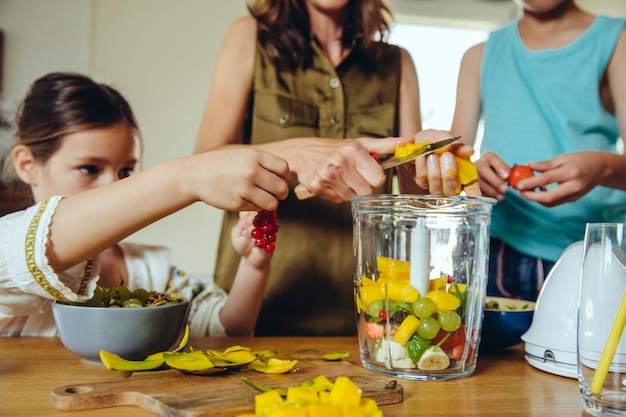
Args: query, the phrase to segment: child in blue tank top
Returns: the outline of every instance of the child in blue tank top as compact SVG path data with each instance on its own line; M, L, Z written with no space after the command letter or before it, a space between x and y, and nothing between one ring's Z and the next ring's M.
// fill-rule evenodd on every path
M514 0L520 7L519 18L491 34L487 42L472 47L464 56L459 77L456 109L451 131L473 145L480 119L484 120L484 137L480 147L480 158L477 162L482 194L498 199L493 211L488 294L534 300L547 273L566 247L583 238L586 222L626 222L626 157L617 151L618 140L626 131L626 20L592 15L580 9L573 0L554 0L550 1ZM528 164L537 175L522 181L515 190L508 186L507 178L513 164Z

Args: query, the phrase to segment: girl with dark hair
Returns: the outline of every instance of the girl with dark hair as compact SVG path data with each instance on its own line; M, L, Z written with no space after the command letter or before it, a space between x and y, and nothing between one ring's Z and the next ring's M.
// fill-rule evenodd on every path
M391 191L391 174L387 178L370 153L391 153L402 142L391 137L402 137L421 142L449 137L449 132L421 130L417 74L407 51L386 43L392 13L383 0L259 0L249 4L250 16L237 19L230 28L219 56L195 149L198 153L229 143L242 143L271 152L287 160L298 181L317 198L302 200L291 194L278 209L281 226L281 247L275 254L268 289L256 330L256 335L343 335L356 333L353 302L353 262L352 219L348 200L351 196ZM406 193L454 194L459 184L453 155L447 153L440 157L433 156L397 170L400 191ZM239 258L228 243L228 231L238 219L226 212L223 223L216 273L216 281L228 289ZM458 152L472 153L466 148Z
M119 242L138 230L164 217L199 201L227 210L273 210L288 191L285 179L289 174L287 163L274 155L245 147L233 147L167 161L134 175L140 156L140 134L134 115L128 103L116 89L78 74L54 73L42 77L33 83L18 111L16 123L17 142L12 150L13 165L18 177L32 189L35 206L0 218L0 336L54 336L56 331L50 305L53 300L81 302L90 299L96 286L113 287L121 283L129 287L172 292L192 299L189 324L193 335L251 335L255 323L268 274L271 255L255 247L251 236L253 212L244 214L233 230L233 245L242 256L235 278L243 283L233 287L230 296L210 278L189 276L171 266L167 248Z

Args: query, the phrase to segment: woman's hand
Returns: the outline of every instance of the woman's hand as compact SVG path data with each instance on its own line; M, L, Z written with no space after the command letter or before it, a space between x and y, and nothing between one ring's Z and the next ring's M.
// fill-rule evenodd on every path
M349 139L340 139L300 138L285 141L285 145L291 147L288 158L291 170L297 175L298 180L311 194L316 195L337 203L345 201L354 196L371 194L375 187L381 186L385 180L385 173L378 162L370 154L392 154L396 147L412 142L412 138L395 138L377 139L371 138Z
M453 143L447 147L444 153L434 153L417 158L414 164L404 164L398 168L400 190L404 193L427 193L435 195L456 195L459 189L463 189L467 195L481 195L480 189L475 182L461 188L457 165L454 156L468 158L475 152L471 146L460 143ZM439 130L428 129L418 132L415 136L415 143L437 142L454 136L450 132Z

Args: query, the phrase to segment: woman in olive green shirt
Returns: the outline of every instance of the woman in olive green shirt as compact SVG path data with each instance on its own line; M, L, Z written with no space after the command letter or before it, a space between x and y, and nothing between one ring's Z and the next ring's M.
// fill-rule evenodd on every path
M369 153L392 153L395 147L408 141L418 132L414 141L438 140L449 136L448 132L421 130L417 75L410 56L405 50L374 39L377 33L388 35L390 11L382 0L269 0L256 2L249 7L252 16L235 21L228 33L219 58L195 149L199 152L227 144L245 143L271 152L287 160L294 175L316 197L301 201L292 194L279 205L278 214L280 229L270 277L255 335L338 335L357 334L353 301L353 263L352 218L348 200L351 196L391 191L390 181ZM400 191L439 194L453 194L458 182L454 160L451 153L422 159L398 172ZM215 274L216 283L228 289L239 257L230 245L229 232L237 217L225 212ZM460 153L471 154L471 149L462 148Z

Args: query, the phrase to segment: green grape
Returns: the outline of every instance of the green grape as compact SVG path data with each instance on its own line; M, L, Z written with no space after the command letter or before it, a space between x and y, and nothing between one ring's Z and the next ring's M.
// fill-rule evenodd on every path
M112 298L116 298L119 303L121 304L131 298L131 291L126 287L122 285L115 287L112 291Z
M438 333L440 329L439 321L432 317L428 317L420 320L420 325L417 330L418 335L425 339L434 339Z
M367 309L367 314L370 316L378 318L383 306L382 305L382 300L375 300L371 302L370 302Z
M419 297L413 304L413 311L417 317L423 319L432 316L435 312L435 304L433 300L427 297Z
M450 333L456 331L461 325L461 318L456 311L443 311L438 313L438 321L442 330Z
M137 288L139 289L134 290L131 295L131 299L135 299L139 300L142 305L145 304L149 297L149 294L147 290L142 288Z
M127 300L123 303L123 307L130 308L138 308L143 307L143 305L142 301L136 298L129 298L131 299Z

